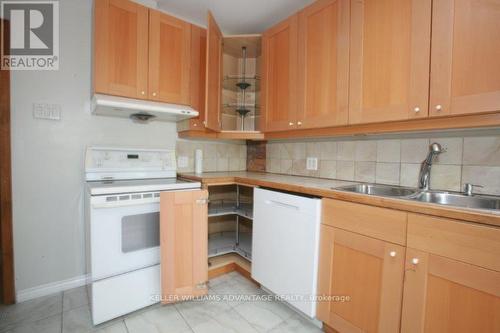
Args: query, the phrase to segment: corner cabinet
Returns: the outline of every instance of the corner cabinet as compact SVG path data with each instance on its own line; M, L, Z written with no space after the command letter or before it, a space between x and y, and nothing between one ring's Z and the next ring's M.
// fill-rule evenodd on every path
M191 88L191 94L190 99L192 107L199 112L199 116L189 120L189 130L204 130L205 112L206 80L206 61L207 39L207 30L194 25L191 25L191 78L190 82Z
M499 59L500 49L499 37L500 33L500 0L441 0L433 2L432 26L433 24L432 40L430 99L430 117L500 111L500 63Z
M148 33L149 9L130 1L122 0L97 0L93 3L95 7L94 20L94 75L93 79L95 92L105 94L142 99L148 99Z
M220 29L210 11L207 18L208 19L207 28L207 42L206 75L206 92L205 121L205 126L209 129L216 131L220 131L221 127L221 105L222 63L222 48L223 36Z
M162 303L166 304L185 300L189 298L207 294L208 268L207 258L208 254L208 243L207 238L208 226L208 192L204 190L194 190L190 191L180 191L162 192L160 199L160 237L161 259L161 279Z
M262 39L262 77L261 98L262 104L263 130L269 132L287 130L296 128L297 104L297 67L298 45L298 15L294 15L264 32Z

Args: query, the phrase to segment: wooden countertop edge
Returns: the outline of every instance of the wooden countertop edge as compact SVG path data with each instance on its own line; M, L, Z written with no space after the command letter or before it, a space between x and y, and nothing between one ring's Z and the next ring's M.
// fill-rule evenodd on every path
M322 197L387 208L453 219L484 224L492 226L500 227L500 215L490 214L477 211L472 211L449 207L443 207L431 204L410 201L406 200L352 193L334 190L322 189L290 184L250 178L229 176L204 178L201 176L187 175L181 173L178 175L182 178L203 182L201 183L208 186L233 184L237 183L242 185L267 187L276 189Z

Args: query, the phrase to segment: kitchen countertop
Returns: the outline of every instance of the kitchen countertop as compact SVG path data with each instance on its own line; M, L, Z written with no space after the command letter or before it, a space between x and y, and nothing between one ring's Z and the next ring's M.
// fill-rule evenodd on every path
M500 227L500 212L462 208L458 207L445 206L436 204L418 202L409 200L346 192L332 189L332 188L357 183L360 183L347 181L296 176L257 172L238 171L240 172L208 172L200 174L190 173L179 173L179 177L187 179L199 181L208 186L237 183L243 185L267 187L282 190L316 196L336 199L364 204L413 212L485 224Z

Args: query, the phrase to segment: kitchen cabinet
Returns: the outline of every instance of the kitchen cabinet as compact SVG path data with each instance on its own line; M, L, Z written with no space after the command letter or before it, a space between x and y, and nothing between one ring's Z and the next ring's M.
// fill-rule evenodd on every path
M149 98L148 89L148 23L149 9L128 0L95 0L94 29L94 91L99 93L134 98L145 99Z
M191 45L191 24L155 10L149 9L130 1L124 0L95 0L94 53L94 92L97 93L177 104L190 105Z
M318 302L317 313L318 318L332 328L340 332L399 332L404 269L405 248L399 245L335 228L322 224L321 231L318 291L318 296L350 297L344 301L335 300Z
M349 112L349 124L355 124L424 118L428 116L429 67L430 57L431 17L431 0L385 0L381 1L351 1L350 63Z
M297 61L298 53L298 15L296 14L278 24L264 32L262 39L262 87L261 92L263 124L264 131L278 131L294 129L297 127L296 121L297 115L297 93L298 65Z
M496 0L485 1L479 0L440 0L433 2L432 25L432 42L430 94L430 116L458 115L485 112L500 111L500 63L499 59L500 45L498 38L500 31L500 1Z
M149 27L149 99L155 101L186 105L190 104L190 66L191 60L190 56L191 44L191 25L186 22L155 10L150 10Z
M408 214L408 244L403 304L402 328L403 332L497 332L500 328L500 228L491 227L448 219L417 214Z
M160 205L160 237L161 259L161 278L162 304L171 303L183 300L187 297L203 295L207 293L208 269L207 218L208 192L204 190L195 190L193 191L183 191L161 192Z
M340 332L367 331L389 332L393 331L416 332L497 332L500 328L500 228L439 217L413 213L332 199L322 199L323 214L321 232L318 284L319 296L350 296L351 300L346 302L332 301L318 301L318 318L328 326Z
M193 25L191 27L191 67L190 92L191 90L190 99L190 103L193 108L199 112L199 116L189 120L189 129L194 130L203 130L204 128L205 113L206 73L206 60L207 38L207 33L206 29Z
M500 328L500 272L490 270L480 267L415 249L408 248L407 252L402 321L402 332L409 332L498 332Z
M241 139L245 139L245 133L257 134L259 124L258 120L260 116L259 111L260 69L259 65L261 54L261 36L257 34L253 35L223 35L210 11L208 17L207 42L207 67L206 90L206 103L205 126L211 130L219 132L230 132Z
M207 33L207 47L206 92L205 125L207 128L218 132L221 128L221 90L222 68L222 33L210 11L208 14Z
M349 29L350 15L349 11L350 5L349 0L319 0L299 12L298 22L298 80L299 90L298 95L297 128L313 128L346 125L348 121L349 50Z

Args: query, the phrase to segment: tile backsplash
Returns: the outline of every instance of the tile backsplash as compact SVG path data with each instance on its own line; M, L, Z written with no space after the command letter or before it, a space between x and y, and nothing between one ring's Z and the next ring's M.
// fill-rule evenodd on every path
M382 139L374 138L363 140L334 139L326 141L280 142L269 142L266 148L266 172L335 179L398 185L416 187L420 164L427 154L430 143L438 142L447 150L437 157L431 172L431 189L460 191L465 182L484 186L474 190L479 193L500 195L500 134L496 134L487 136L438 136L434 134L425 137L421 135L414 138L398 138ZM318 159L318 170L306 170L306 159L312 157Z
M244 142L238 143L219 142L207 141L191 141L179 139L176 144L177 166L177 170L180 172L194 172L194 158L196 149L202 149L203 153L203 172L228 171L242 171L246 170L246 162L247 148ZM187 158L187 163L184 167L179 161L183 158Z

